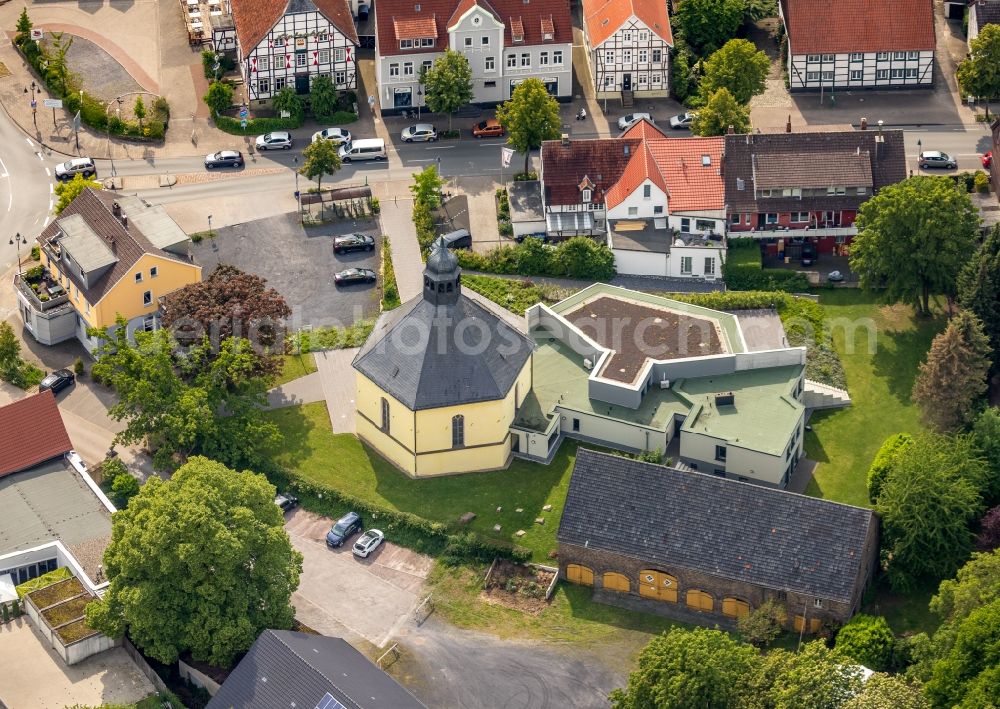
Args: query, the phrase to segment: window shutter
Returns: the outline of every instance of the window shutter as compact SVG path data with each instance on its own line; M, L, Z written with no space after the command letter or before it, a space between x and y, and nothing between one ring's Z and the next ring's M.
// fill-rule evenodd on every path
M313 51L313 59L312 64L315 66L319 64L318 59L318 49L317 51Z
M352 58L351 54L352 48L348 46L348 47L345 48L345 53L346 61L351 62Z
M257 73L257 56L250 56L250 69L251 73Z
M286 53L285 56L285 68L288 69L292 68L292 55Z

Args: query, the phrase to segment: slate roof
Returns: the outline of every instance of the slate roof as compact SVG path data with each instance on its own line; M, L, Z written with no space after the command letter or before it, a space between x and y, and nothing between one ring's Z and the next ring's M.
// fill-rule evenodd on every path
M867 151L847 152L826 152L821 160L814 160L809 153L767 153L755 156L754 173L757 187L762 189L794 186L801 188L825 188L831 186L872 186L871 158Z
M789 54L802 54L934 50L936 45L933 8L932 0L842 0L836 3L825 0L782 0L782 11L789 43Z
M861 573L863 547L871 526L878 523L873 511L695 472L687 472L581 448L578 452L557 536L558 542L625 555L668 569L677 567L745 583L850 603L854 597L856 581Z
M349 40L358 45L358 38L352 15L347 0L231 0L232 13L241 51L244 57L259 45L283 15L318 11Z
M642 143L639 139L629 138L612 139L572 140L566 145L559 141L546 141L542 143L541 154L545 205L581 203L581 192L579 186L586 176L593 184L592 201L596 203L604 202L605 194L610 191L622 176L634 150Z
M589 44L592 49L598 47L618 30L633 15L672 47L673 43L666 2L662 0L583 0L583 12Z
M31 468L46 461L62 456L73 448L54 397L51 391L45 391L18 400L0 408L0 477Z
M354 359L353 366L381 388L413 411L501 399L507 395L532 351L532 342L482 303L463 295L453 305L437 306L420 296L381 316L368 339Z
M274 709L278 707L297 707L308 709L319 706L325 695L329 694L347 709L427 709L415 697L341 638L323 636L283 630L264 630L209 703L206 709Z
M755 197L754 168L754 156L767 160L769 156L793 154L802 156L803 170L822 169L822 163L828 156L860 151L869 155L872 180L872 192L877 193L882 187L907 179L906 161L902 130L882 130L884 142L877 144L878 130L844 131L734 135L724 135L723 177L725 189L725 200L729 213L858 209L871 195L847 195L794 198L769 197L758 201ZM781 185L794 188L796 184Z
M49 224L37 238L38 243L43 245L60 233L60 223L68 217L79 215L96 236L103 239L104 245L109 247L117 259L109 270L88 288L80 276L72 269L63 269L87 301L93 305L99 302L118 281L131 272L133 266L146 253L181 263L194 265L176 255L156 247L144 235L139 225L130 219L127 229L112 212L112 206L117 199L116 193L87 188L68 205L57 220ZM122 209L124 213L128 216L128 210Z

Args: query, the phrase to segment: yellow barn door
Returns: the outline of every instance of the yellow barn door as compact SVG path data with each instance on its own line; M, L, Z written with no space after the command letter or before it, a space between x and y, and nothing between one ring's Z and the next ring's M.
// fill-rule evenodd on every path
M722 611L724 615L735 618L743 617L749 614L750 610L750 603L734 598L724 598L722 602Z
M820 618L809 618L809 624L806 632L813 634L819 632L822 622ZM793 627L796 632L802 632L805 619L802 615L796 615L794 619Z
M568 564L566 568L566 577L569 582L587 586L593 586L594 582L594 575L593 570L588 567L576 564Z
M675 577L660 571L649 569L639 571L639 595L657 600L669 602L678 602L678 585Z
M706 592L695 589L687 591L686 598L686 605L690 608L700 611L711 612L714 607L714 600L712 596Z
M605 572L603 576L602 584L605 589L620 592L628 593L630 589L629 579L624 574L613 572Z

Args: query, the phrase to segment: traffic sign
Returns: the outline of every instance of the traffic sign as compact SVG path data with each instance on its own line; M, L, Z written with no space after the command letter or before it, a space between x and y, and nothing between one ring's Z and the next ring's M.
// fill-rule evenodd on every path
M245 120L248 116L248 110L246 106L241 106L239 113L240 118Z
M244 118L240 120L241 129L246 129L248 122L246 118Z
M61 99L43 99L43 105L48 108L59 109L63 108L63 104Z

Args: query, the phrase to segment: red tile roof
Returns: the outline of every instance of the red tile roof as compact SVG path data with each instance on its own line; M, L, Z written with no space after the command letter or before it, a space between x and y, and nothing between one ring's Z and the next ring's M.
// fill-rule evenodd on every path
M802 54L934 50L936 45L933 6L931 0L842 0L836 3L825 0L782 0L782 12L786 25L790 53L797 55Z
M358 38L352 15L347 0L231 0L232 13L241 50L245 56L258 45L285 14L300 13L318 11L348 39L358 45Z
M0 477L27 469L63 455L71 450L72 446L54 397L51 391L45 391L19 400L0 408Z
M643 183L648 180L658 187L663 193L670 194L659 167L654 159L647 142L643 141L634 153L620 179L608 192L606 200L606 207L610 209L618 205L634 192Z
M595 204L604 202L606 193L614 187L623 174L634 151L642 141L631 139L595 139L591 140L571 140L566 146L560 141L546 141L542 143L541 154L545 205L577 204L581 202L580 186L587 177L593 184L592 200Z
M623 138L632 138L645 140L648 139L661 139L666 137L666 134L657 126L644 119L641 119L626 130L620 137Z
M394 32L396 40L431 38L436 38L438 37L435 19L432 17L422 17L424 18L402 19L393 19Z
M583 12L586 29L591 49L599 46L618 30L633 15L644 24L656 35L673 47L673 42L667 8L665 0L583 0Z
M551 43L572 44L572 21L568 3L531 0L526 4L521 0L418 0L380 0L375 6L378 50L379 56L395 56L419 53L444 52L449 46L448 27L456 22L465 12L477 5L493 15L505 26L504 47ZM423 35L436 38L434 46L411 50L401 49L395 28L399 23L421 19L429 29L430 20L435 23L435 33ZM511 32L511 25L519 22L524 35L523 41L514 44ZM551 22L553 38L547 42L543 38L544 32L543 24Z
M670 212L684 211L723 210L725 199L724 181L721 174L724 139L720 136L700 138L667 138L646 142L669 188L669 201L668 208ZM704 164L704 156L708 156L708 165Z

